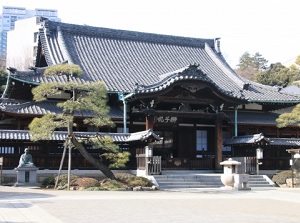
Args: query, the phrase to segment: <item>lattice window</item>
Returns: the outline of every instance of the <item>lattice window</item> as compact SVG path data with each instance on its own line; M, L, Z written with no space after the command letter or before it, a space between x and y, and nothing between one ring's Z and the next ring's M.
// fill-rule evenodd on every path
M199 151L207 151L207 130L197 130L196 133L196 150Z
M0 147L0 154L14 154L15 148L13 147Z

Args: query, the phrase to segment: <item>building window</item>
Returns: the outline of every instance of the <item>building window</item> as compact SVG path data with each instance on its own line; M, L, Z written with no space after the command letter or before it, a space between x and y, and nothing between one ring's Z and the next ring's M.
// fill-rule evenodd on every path
M40 150L39 146L28 146L27 149L28 147L29 151L39 151Z
M0 147L0 154L14 154L14 147Z
M33 57L35 58L37 55L37 46L34 46L33 49Z
M231 136L230 132L226 131L223 131L223 142L224 142L230 139L231 137ZM231 150L231 146L224 146L223 144L222 151L225 151L230 152Z
M34 35L34 42L35 44L38 40L38 32L35 32Z
M197 130L196 133L196 150L199 151L207 151L207 130Z

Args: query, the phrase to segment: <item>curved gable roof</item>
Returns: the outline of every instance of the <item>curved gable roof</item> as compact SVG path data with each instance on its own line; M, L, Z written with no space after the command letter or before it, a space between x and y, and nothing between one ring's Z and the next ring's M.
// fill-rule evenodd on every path
M216 59L218 56L214 48L215 39L204 39L181 37L137 32L93 27L53 22L46 20L44 26L40 33L43 47L48 65L60 63L66 60L73 63L80 65L85 74L83 78L87 81L101 80L105 82L109 91L123 91L128 92L132 91L136 83L143 85L148 85L156 83L159 79L159 75L175 71L191 64L198 64L208 75L217 76L227 76L228 73L233 76L237 75L232 72L228 72L228 65L222 61L222 57ZM244 85L240 79L240 85ZM230 83L234 84L235 80Z
M45 20L40 31L40 38L41 44L48 66L58 64L67 61L78 65L84 70L84 76L73 80L80 82L104 81L109 92L133 92L136 85L143 86L150 88L154 86L164 87L166 83L161 80L161 76L167 77L187 68L190 64L197 64L199 70L204 73L207 80L214 84L217 89L226 94L232 97L245 100L249 102L294 103L300 103L300 96L281 92L278 88L263 85L244 79L233 71L226 62L221 54L215 50L215 39L205 39L181 37L146 33L102 28L80 25L69 24ZM66 77L44 77L38 67L34 72L16 72L11 78L22 79L29 83L33 82L37 83L57 81L62 82L66 81Z

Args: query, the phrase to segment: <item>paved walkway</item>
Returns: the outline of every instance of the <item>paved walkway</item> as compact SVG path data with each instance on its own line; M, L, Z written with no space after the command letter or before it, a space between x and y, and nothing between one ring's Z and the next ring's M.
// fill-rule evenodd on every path
M19 222L26 223L30 222L45 223L47 222L56 223L62 222L67 223L92 223L96 222L115 223L164 223L168 222L177 223L210 222L241 223L245 222L250 223L279 222L290 223L288 222L298 223L300 218L300 189L267 188L254 188L249 191L237 191L217 189L190 189L183 191L164 191L142 192L137 191L121 192L89 191L60 191L15 187L0 187L0 223L6 222L15 223Z

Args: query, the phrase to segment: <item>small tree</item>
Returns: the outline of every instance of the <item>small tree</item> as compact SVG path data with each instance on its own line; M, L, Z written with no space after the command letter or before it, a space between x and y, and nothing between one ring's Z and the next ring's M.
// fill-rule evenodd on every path
M297 57L295 61L295 65L296 63L299 67L300 65L300 55L298 56Z
M86 150L85 145L89 144L94 148L100 148L105 151L102 155L112 162L111 167L123 167L129 158L129 152L120 152L117 145L115 145L110 137L97 136L91 138L81 139L76 136L73 131L73 127L76 126L76 121L74 117L75 112L87 111L91 112L93 116L84 118L84 124L100 127L103 126L112 126L113 123L108 115L109 109L107 105L107 98L106 87L103 82L86 83L82 84L72 81L70 81L71 77L76 77L81 75L82 71L79 66L72 64L61 64L50 67L46 69L44 75L67 76L68 83L60 83L56 82L48 83L43 83L32 90L35 101L45 101L50 96L56 95L60 92L64 92L70 94L70 99L57 103L57 106L63 109L63 114L47 114L40 118L34 118L29 127L31 133L34 141L51 138L52 135L55 130L63 128L67 129L68 133L67 143L78 149L85 159L86 159L97 168L107 177L111 179L116 179L109 167L104 164L101 159L97 159L94 157Z
M254 75L254 80L262 84L273 86L287 86L290 81L289 68L288 68L284 66L280 63L274 63L276 64L271 64L270 69L258 73Z
M253 55L252 56L249 52L245 52L239 59L239 64L237 65L238 69L235 71L239 74L244 77L248 79L252 79L254 75L254 74L258 73L258 72L266 69L268 61L264 58L263 58L261 54L257 52Z
M7 79L7 74L1 66L0 68L0 95L2 95L3 91L4 91Z
M273 86L281 86L285 87L288 85L293 84L293 82L300 80L300 69L295 65L291 65L290 67L286 67L284 66L280 63L274 63L276 64L271 64L270 68L267 70L259 72L254 75L254 80L262 84Z
M277 127L282 128L292 124L296 124L300 126L300 104L297 104L290 113L286 113L282 114L276 119L277 123Z

